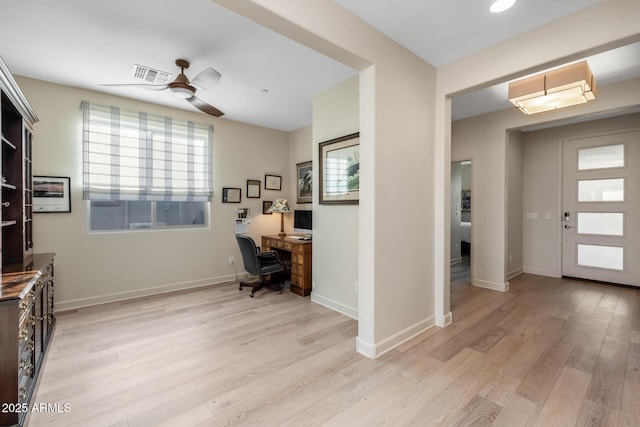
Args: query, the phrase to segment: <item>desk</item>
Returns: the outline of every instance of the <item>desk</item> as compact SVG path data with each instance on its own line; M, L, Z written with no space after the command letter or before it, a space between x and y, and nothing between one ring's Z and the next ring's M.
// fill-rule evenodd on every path
M312 288L312 242L288 237L283 238L276 235L271 235L267 236L262 236L262 251L274 250L278 252L281 258L291 261L291 291L299 295L304 296L310 295Z

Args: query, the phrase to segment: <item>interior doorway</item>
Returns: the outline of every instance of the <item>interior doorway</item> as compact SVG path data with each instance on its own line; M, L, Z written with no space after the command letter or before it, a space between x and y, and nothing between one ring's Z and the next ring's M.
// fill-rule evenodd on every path
M606 282L638 286L640 282L640 235L640 194L637 190L640 185L640 130L564 140L562 144L563 171L562 200L562 275Z
M451 304L452 309L456 304L456 300L471 285L472 275L471 261L472 253L472 229L471 225L472 211L472 186L471 171L472 163L470 159L463 161L451 162L451 202L450 227L451 233L450 240L450 282Z

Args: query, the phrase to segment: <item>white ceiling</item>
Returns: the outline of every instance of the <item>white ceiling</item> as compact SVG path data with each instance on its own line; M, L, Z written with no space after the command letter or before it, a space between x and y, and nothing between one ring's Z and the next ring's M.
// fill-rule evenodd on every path
M187 75L193 78L202 68L213 67L223 75L217 87L198 92L198 97L227 113L224 118L289 131L311 123L311 100L314 95L356 74L354 70L224 9L210 0L113 0L106 2L79 0L24 0L2 2L0 18L0 55L15 74L195 111L189 104L166 91L159 92L133 88L104 87L99 84L141 82L131 76L133 65L139 64L176 74L175 59L182 58L192 61ZM513 8L499 15L492 14L487 10L492 0L393 0L333 0L435 66L445 64L592 5L603 0L518 0ZM602 54L589 63L600 85L640 75L640 49L639 44L618 52L622 57ZM453 98L454 119L510 107L506 100L506 84Z

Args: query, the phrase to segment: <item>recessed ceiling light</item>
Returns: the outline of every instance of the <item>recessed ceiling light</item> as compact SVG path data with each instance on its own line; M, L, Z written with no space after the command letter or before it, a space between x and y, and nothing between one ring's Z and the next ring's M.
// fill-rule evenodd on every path
M490 11L494 13L499 13L504 11L510 8L515 4L515 0L497 0L492 3L492 4L490 8Z

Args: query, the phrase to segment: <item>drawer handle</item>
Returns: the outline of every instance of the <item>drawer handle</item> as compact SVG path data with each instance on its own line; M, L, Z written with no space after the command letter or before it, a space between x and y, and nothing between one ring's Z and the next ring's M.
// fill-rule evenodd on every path
M34 367L33 364L29 363L23 359L21 359L19 369L21 369L25 371L25 374L26 372L28 376L32 376Z
M27 392L26 387L22 386L19 389L19 396L21 399L25 399L27 395Z
M18 335L18 339L21 340L27 341L28 339L28 331L23 329L23 330L20 331Z
M25 301L21 301L19 304L19 309L23 311L26 310L29 304Z

